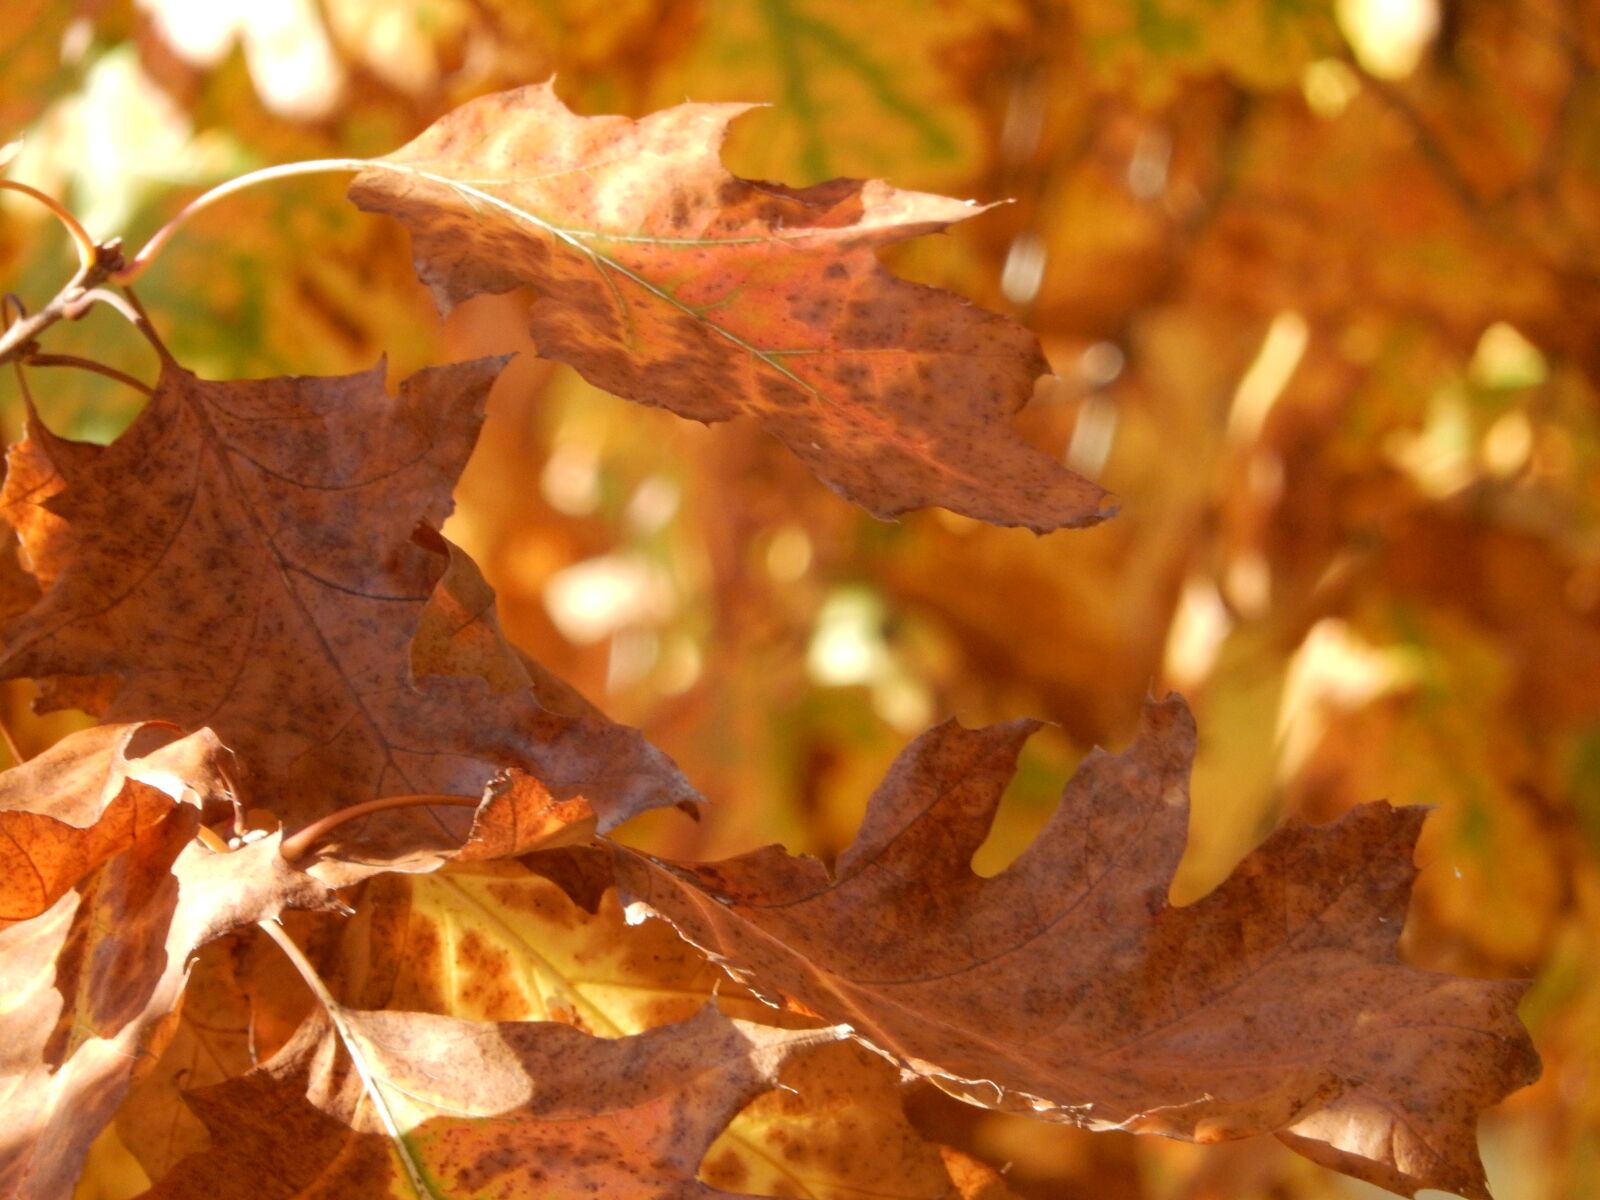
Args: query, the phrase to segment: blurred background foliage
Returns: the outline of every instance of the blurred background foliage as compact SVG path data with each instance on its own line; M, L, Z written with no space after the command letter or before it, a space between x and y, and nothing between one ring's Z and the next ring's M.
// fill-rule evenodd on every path
M687 99L755 101L726 152L735 172L798 184L844 174L1013 204L897 254L896 269L1014 314L1039 332L1056 371L1023 418L1027 435L1116 492L1122 513L1096 530L1037 538L930 511L879 524L842 503L748 423L708 429L620 401L525 353L503 378L449 530L485 567L512 637L620 719L642 726L718 804L698 827L672 814L639 822L626 837L680 855L718 856L770 841L830 857L850 839L873 783L914 732L952 714L970 725L1028 713L1056 723L1034 740L978 868L1000 869L1043 822L1072 766L1092 745L1122 746L1145 694L1177 687L1195 705L1201 731L1191 844L1174 898L1199 896L1286 815L1322 820L1371 798L1433 805L1405 945L1418 965L1536 980L1523 1009L1546 1064L1544 1078L1484 1122L1484 1154L1500 1200L1600 1196L1600 71L1600 3L1595 0L68 0L8 0L0 17L0 142L28 137L11 174L61 196L95 232L139 243L196 188L261 164L389 150L471 95L550 76L577 111L641 113ZM179 359L206 377L358 371L386 352L393 377L444 357L531 349L517 297L477 300L438 324L395 227L345 205L341 180L306 178L249 191L189 224L140 286ZM1146 1200L1372 1196L1265 1141L1205 1148L1047 1127L916 1094L909 1111L925 1132L1000 1166L1018 1196ZM66 242L34 206L0 196L0 288L40 305L70 273ZM128 422L141 397L96 376L52 368L28 372L39 406L59 432L104 440ZM93 356L150 379L154 356L110 313L51 331L49 349ZM30 719L25 688L4 694L10 721L35 749L72 718ZM10 376L0 383L7 436L20 431L20 397Z

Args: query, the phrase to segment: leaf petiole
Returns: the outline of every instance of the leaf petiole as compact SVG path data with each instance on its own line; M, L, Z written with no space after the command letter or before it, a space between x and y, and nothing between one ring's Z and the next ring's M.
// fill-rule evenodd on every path
M154 396L154 388L135 377L108 365L74 355L40 353L29 356L25 361L26 366L41 367L69 367L93 372L123 384L148 396Z
M254 185L291 177L336 172L354 172L369 168L374 164L366 160L353 158L335 158L312 160L278 165L249 172L218 185L189 201L154 234L115 274L116 281L125 285L135 281L183 224L191 218L219 201Z
M281 852L286 861L293 863L306 856L313 846L335 828L348 822L378 812L408 807L479 807L483 798L448 794L418 794L386 797L356 804L329 814L302 828L282 842Z
M77 218L58 201L39 189L15 180L0 179L0 189L15 191L36 201L53 214L71 237L78 256L80 271L87 271L95 263L97 256L97 245Z
M412 1154L384 1093L381 1084L363 1052L360 1042L345 1017L345 1009L334 997L300 947L274 919L257 922L258 927L275 942L325 1009L351 1060L384 1130L393 1143L414 1192L419 1197L434 1197L438 1194L429 1186Z

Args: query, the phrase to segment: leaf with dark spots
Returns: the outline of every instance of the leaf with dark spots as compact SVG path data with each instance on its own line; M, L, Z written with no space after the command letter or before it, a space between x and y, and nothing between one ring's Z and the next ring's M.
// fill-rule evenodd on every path
M1019 325L951 294L896 278L877 260L878 249L973 217L981 206L872 182L837 180L802 189L737 179L722 166L718 152L729 123L745 105L686 104L639 119L576 116L544 84L484 97L461 107L357 177L350 195L361 208L396 215L411 231L418 270L444 309L472 296L527 286L535 293L531 331L543 355L568 363L598 387L705 422L751 414L833 489L881 518L936 504L991 523L1045 530L1096 523L1106 516L1103 490L1022 441L1010 423L1048 367L1034 337Z
M598 709L566 682L519 650L503 636L496 613L494 592L470 557L428 525L419 525L413 532L413 539L424 548L447 557L448 563L420 616L411 645L411 671L417 680L432 675L476 675L487 680L496 693L504 694L528 688L542 709L572 717L602 717Z
M1004 872L985 880L970 869L1033 721L969 731L949 722L922 736L895 764L834 871L772 848L714 864L673 864L618 849L618 885L641 911L660 915L758 992L795 999L828 1020L848 1020L864 1038L948 1091L970 1101L1097 1128L1118 1128L1207 1142L1272 1132L1320 1163L1406 1193L1433 1186L1485 1197L1474 1134L1478 1112L1536 1076L1539 1064L1515 1010L1526 984L1437 975L1401 963L1396 948L1415 871L1411 858L1423 811L1372 804L1323 827L1289 823L1246 859L1217 891L1189 907L1173 907L1165 897L1184 845L1194 728L1186 706L1176 697L1147 706L1138 741L1120 756L1096 753L1084 762L1040 838Z
M628 926L614 891L605 891L591 914L577 905L554 883L516 863L495 863L425 875L390 874L366 883L357 916L341 931L337 950L320 965L332 989L351 1006L422 1011L486 1020L550 1020L572 1024L595 1036L618 1037L687 1018L715 996L724 1012L753 1020L770 1017L770 1009L732 985L717 968L660 922Z
M340 1009L315 1015L283 1050L253 1073L190 1095L189 1104L211 1132L211 1149L188 1158L148 1194L149 1200L264 1200L311 1195L359 1198L471 1196L501 1200L603 1195L621 1200L701 1200L734 1195L697 1181L696 1172L707 1147L745 1103L773 1085L783 1064L800 1050L839 1039L840 1030L784 1031L732 1020L709 1008L683 1023L616 1040L594 1038L563 1024L471 1021L417 1013Z
M31 562L51 564L44 597L5 627L0 675L115 680L105 715L112 720L163 719L191 728L208 724L248 765L252 804L271 809L290 831L354 803L399 794L475 795L502 768L522 767L565 798L581 791L606 827L644 808L695 798L667 759L632 731L591 713L554 713L518 678L485 616L459 660L431 634L427 677L413 678L411 641L425 614L440 615L436 594L453 552L436 536L413 539L416 526L438 527L451 508L450 490L471 449L499 359L420 371L389 396L379 368L356 376L211 383L169 365L149 406L116 442L91 454L32 423L29 439L13 457L50 486L8 496L2 511L21 534ZM462 809L411 810L405 832L466 834Z

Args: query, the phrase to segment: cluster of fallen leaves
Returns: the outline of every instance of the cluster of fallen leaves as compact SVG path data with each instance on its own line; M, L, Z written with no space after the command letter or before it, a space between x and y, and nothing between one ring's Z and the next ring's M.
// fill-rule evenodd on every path
M1318 1163L1408 1194L1424 1186L1486 1196L1475 1136L1478 1113L1535 1076L1538 1062L1514 1009L1525 985L1424 972L1398 956L1422 811L1370 803L1322 827L1289 821L1196 904L1167 899L1185 839L1195 726L1181 699L1150 700L1129 748L1085 760L1034 844L997 875L971 867L1035 722L934 727L907 746L873 794L856 839L832 867L773 848L710 864L651 857L604 836L633 815L700 802L673 762L507 643L475 565L439 533L501 360L425 368L388 394L382 375L206 382L167 358L148 406L105 448L56 437L36 415L10 455L0 514L16 535L5 564L0 676L36 680L42 707L80 707L101 720L1 776L0 1189L17 1198L65 1196L108 1125L149 1175L151 1196L714 1196L833 1185L928 1197L1007 1195L992 1167L930 1144L899 1114L896 1088L923 1080L972 1104L1083 1126L1214 1142L1270 1134ZM875 250L976 213L959 202L853 180L795 188L734 178L717 157L734 106L684 105L644 119L575 116L539 86L474 100L356 178L353 199L410 227L419 272L444 307L481 293L527 288L538 349L620 395L707 422L752 415L830 488L879 516L931 505L1043 533L1104 518L1101 488L1031 447L1010 425L1046 364L1018 324L889 273ZM554 964L564 954L586 962L587 990Z

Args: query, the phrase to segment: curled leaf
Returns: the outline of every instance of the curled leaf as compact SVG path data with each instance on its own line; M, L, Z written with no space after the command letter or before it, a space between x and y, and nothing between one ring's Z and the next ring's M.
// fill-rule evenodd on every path
M177 801L225 808L232 802L223 765L229 756L209 729L179 739L175 730L148 725L109 725L72 733L33 759L0 774L0 928L39 916L95 868L135 844L144 833L167 819Z
M283 862L275 836L224 855L196 842L199 807L169 800L162 818L140 825L129 844L40 916L0 930L0 975L20 986L0 1017L0 1193L10 1200L57 1200L70 1192L91 1143L119 1107L140 1064L160 1056L185 986L191 954L206 943L242 925L273 918L287 907L336 908L331 892Z

